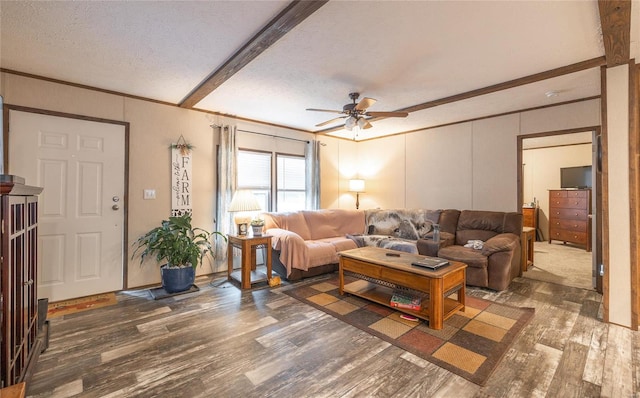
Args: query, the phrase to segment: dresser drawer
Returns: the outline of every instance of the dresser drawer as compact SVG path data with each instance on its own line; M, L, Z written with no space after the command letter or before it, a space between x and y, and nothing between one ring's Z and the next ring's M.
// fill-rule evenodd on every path
M587 198L555 198L555 197L550 200L549 207L552 208L568 208L583 209L587 209Z
M550 233L550 240L556 240L570 242L583 245L587 245L587 234L583 232L579 232L563 230L559 230L551 228Z
M577 232L583 232L587 230L587 222L578 220L558 219L551 219L550 222L550 226L554 228L554 229L558 229Z
M566 191L567 195L567 197L572 198L588 198L589 191L583 190L570 190Z
M588 214L587 210L572 209L554 208L550 208L550 213L549 215L550 223L555 220L559 219L580 220L587 220Z
M552 198L566 198L567 196L567 192L569 191L563 190L558 190L556 191L549 191L549 197Z

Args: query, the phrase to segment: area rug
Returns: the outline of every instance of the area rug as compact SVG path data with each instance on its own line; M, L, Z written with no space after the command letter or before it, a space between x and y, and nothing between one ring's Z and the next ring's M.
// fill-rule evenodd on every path
M117 304L117 300L114 293L105 293L96 295L62 301L48 304L47 318L53 318L61 316L89 310L91 309L100 308Z
M341 296L338 289L339 283L336 277L328 280L301 286L297 286L283 292L301 301L329 314L342 321L369 333L481 386L485 384L517 336L532 318L535 309L514 307L477 298L466 296L466 310L458 312L444 322L444 327L440 331L428 328L428 321L410 321L399 317L402 313L381 305L347 294ZM346 277L345 284L354 280Z

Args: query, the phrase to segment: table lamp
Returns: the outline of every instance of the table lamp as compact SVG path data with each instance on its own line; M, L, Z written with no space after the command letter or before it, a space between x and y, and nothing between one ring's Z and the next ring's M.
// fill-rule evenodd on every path
M261 210L260 204L253 194L251 190L237 190L234 195L230 204L228 211L236 213L234 217L234 221L237 226L237 236L247 236L248 226L251 219L251 214L247 214L247 213Z
M365 181L362 179L353 179L349 180L349 191L351 192L355 192L356 194L356 209L359 209L359 193L365 192Z

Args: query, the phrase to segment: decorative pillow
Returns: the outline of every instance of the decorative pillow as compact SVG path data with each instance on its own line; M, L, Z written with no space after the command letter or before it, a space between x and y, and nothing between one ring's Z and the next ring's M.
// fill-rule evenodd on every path
M433 230L433 222L428 220L427 220L422 224L417 224L416 227L419 239L420 238L426 238L429 233Z
M415 240L425 237L432 229L433 223L437 222L439 217L440 211L435 211L419 209L397 209L385 210L375 209L366 211L367 235L387 235L402 239Z

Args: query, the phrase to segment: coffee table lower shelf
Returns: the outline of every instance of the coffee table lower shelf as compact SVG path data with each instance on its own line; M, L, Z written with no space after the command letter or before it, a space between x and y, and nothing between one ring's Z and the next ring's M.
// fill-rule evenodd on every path
M358 280L344 285L344 292L360 297L364 298L368 300L420 318L425 320L429 320L429 301L424 299L421 303L421 308L419 311L403 308L391 306L390 302L395 289L364 280ZM443 320L446 320L460 310L464 309L464 305L456 300L446 297L443 300L444 311L443 312ZM450 295L456 292L449 292Z

